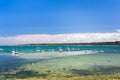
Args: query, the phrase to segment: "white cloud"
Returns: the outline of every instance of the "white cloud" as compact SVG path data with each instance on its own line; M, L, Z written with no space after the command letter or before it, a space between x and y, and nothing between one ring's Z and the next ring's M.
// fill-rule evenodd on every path
M120 29L115 30L120 33Z
M64 34L57 34L53 35L45 34L37 34L19 35L11 37L0 37L0 45L7 45L22 44L37 43L77 43L92 42L100 42L115 41L120 41L120 30L117 30L117 32L109 33L80 33Z

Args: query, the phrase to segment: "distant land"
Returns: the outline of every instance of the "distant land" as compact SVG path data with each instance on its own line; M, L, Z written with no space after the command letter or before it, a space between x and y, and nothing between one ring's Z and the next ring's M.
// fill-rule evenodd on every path
M27 45L25 46L30 45L37 45L35 46L40 45L119 45L120 47L120 41L117 41L113 42L98 42L86 43L40 43L36 44L38 43L34 44L36 43L30 44L20 44L23 45Z

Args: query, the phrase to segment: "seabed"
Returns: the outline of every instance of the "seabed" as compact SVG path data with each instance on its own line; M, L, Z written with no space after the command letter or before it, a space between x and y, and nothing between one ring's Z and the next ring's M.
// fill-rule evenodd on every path
M63 54L58 53L55 55L57 53L52 53L46 52L48 53L31 53L27 54L23 53L19 54L19 56L15 56L3 54L0 55L1 56L5 58L0 62L0 80L120 80L120 54L118 53L108 53L82 54L77 54L77 53L81 53L79 52L76 53L76 55L69 55L62 53ZM73 53L75 53L74 51Z

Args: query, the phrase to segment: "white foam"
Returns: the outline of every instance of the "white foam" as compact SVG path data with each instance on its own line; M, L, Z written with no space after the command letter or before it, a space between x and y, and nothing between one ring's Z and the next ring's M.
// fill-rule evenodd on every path
M57 51L55 52L44 52L30 53L21 53L20 52L19 57L29 59L35 59L40 58L38 59L50 58L57 57L70 56L78 55L89 54L93 54L98 53L98 51L88 50L82 50L80 51L68 51L70 52L65 51L61 53Z

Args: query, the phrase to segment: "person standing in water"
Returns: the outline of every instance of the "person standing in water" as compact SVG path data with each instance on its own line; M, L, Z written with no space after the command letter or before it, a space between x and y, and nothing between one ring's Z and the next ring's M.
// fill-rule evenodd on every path
M62 53L62 49L60 48L59 47L59 52Z
M67 52L70 52L70 50L71 49L67 48Z

